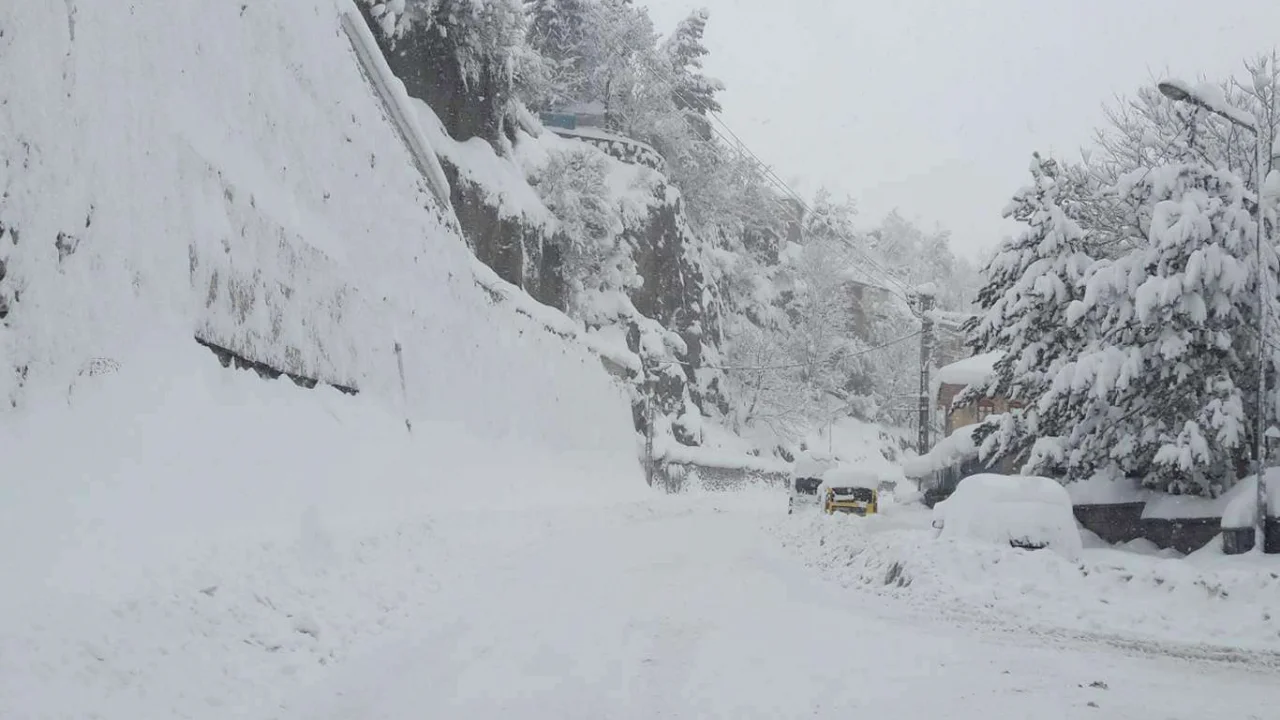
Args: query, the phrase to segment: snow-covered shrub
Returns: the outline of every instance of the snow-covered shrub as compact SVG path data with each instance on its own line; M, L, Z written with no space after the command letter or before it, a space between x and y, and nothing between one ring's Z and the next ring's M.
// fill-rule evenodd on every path
M630 244L624 239L622 221L608 182L610 164L607 158L594 149L583 147L553 153L534 181L539 196L561 223L561 231L555 237L560 243L563 278L569 290L568 305L571 315L581 318L590 324L599 322L608 311L597 302L601 295L637 287L641 282L632 256Z

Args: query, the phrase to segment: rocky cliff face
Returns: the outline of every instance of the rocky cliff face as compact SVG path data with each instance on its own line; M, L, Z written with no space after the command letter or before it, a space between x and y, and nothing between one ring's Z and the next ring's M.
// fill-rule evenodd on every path
M423 123L448 178L454 207L464 236L475 255L501 277L544 304L568 311L570 284L562 257L567 241L560 219L546 207L533 183L549 155L575 148L590 148L609 158L612 176L628 178L626 183L611 183L609 202L620 211L620 234L642 282L625 290L629 307L606 320L588 320L588 329L615 338L640 359L641 371L633 374L636 428L648 430L650 411L644 399L652 397L660 429L682 444L698 444L701 406L708 399L696 389L695 374L703 361L704 330L714 325L704 306L704 281L694 249L697 241L685 220L679 191L661 174L662 158L645 144L587 129L578 137L553 135L512 103L503 85L482 74L481 79L467 78L449 38L433 30L403 33L393 41L378 33L386 59L411 96L423 101Z

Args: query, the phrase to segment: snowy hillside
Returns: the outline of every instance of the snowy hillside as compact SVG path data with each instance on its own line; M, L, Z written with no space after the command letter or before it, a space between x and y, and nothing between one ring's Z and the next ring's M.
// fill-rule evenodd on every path
M0 262L0 298L8 309L0 331L0 546L27 549L0 559L5 628L35 632L21 609L46 612L55 596L126 596L152 569L186 563L204 546L298 540L300 527L377 528L427 506L474 503L478 493L500 485L505 501L568 493L614 498L643 489L627 401L595 356L477 287L477 264L434 201L366 80L339 23L347 0L227 3L138 0L125 9L116 3L24 2L0 6ZM267 366L322 383L314 390L224 367L196 338ZM15 676L0 671L0 715L11 715ZM325 383L358 389L352 397Z

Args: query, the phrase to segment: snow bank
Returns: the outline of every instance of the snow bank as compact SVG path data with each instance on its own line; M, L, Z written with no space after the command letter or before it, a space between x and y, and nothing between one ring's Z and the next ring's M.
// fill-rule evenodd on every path
M778 520L776 535L801 561L849 589L886 595L931 617L1012 628L1029 633L1062 632L1140 640L1170 645L1202 645L1280 651L1280 558L1257 555L1224 557L1216 542L1183 560L1149 556L1111 548L1085 549L1074 562L1052 552L1030 552L965 538L933 539L927 510L915 506L889 505L876 516L853 522L838 517L795 515Z
M902 434L900 430L858 420L854 418L841 418L828 427L823 427L805 438L805 445L820 455L826 455L829 447L831 456L841 464L854 465L892 482L901 482L904 478L899 458L903 451L900 445Z
M906 477L914 479L925 479L935 473L978 456L978 448L972 434L981 426L976 424L956 429L952 434L943 439L925 455L909 458L903 464L903 471Z
M1114 480L1106 476L1098 476L1090 479L1067 483L1065 487L1073 505L1104 505L1146 502L1156 495L1152 491L1142 488L1134 481L1127 479Z
M526 178L520 166L509 158L501 157L487 141L477 136L461 143L449 136L442 122L429 105L417 99L411 99L410 104L417 112L422 129L433 149L452 163L462 177L484 190L503 216L523 219L528 224L546 226L552 229L558 226L558 222L541 200Z
M1224 503L1222 514L1222 527L1227 528L1251 527L1255 525L1257 509L1257 488L1256 475L1251 475L1239 482L1220 498ZM1280 468L1268 468L1265 473L1268 515L1273 516L1280 515Z
M672 440L668 440L654 450L661 460L672 463L700 465L706 467L736 470L747 470L768 473L790 473L791 465L779 459L755 456L740 452L712 447L683 445Z
M8 270L0 291L21 290L0 333L0 546L27 549L0 557L0 635L48 650L30 656L31 672L0 666L0 717L32 716L61 702L69 717L87 717L124 683L135 696L166 686L163 665L195 670L183 652L211 652L175 703L112 716L190 716L204 699L193 678L241 673L233 664L264 661L189 643L217 614L187 622L187 608L165 605L168 621L136 632L185 633L158 650L95 641L94 683L76 683L78 645L95 626L78 618L109 614L110 599L127 596L153 610L168 578L194 573L210 587L232 583L235 563L200 569L208 552L263 553L320 525L335 542L410 519L427 508L578 501L579 495L621 499L644 491L627 399L590 351L548 329L568 320L551 312L515 312L516 295L493 296L446 210L439 207L362 72L338 20L347 0L244 4L136 0L126 13L113 3L9 3L0 5L0 186L0 220L22 238L0 248ZM221 367L195 336L290 373L358 388L355 398ZM292 640L323 633L300 615ZM247 639L212 633L236 648Z
M1047 477L977 474L962 479L953 494L935 506L933 516L934 525L941 528L940 538L964 538L1003 545L1015 543L1047 547L1068 559L1077 558L1082 548L1069 496L1060 484Z
M1223 516L1232 495L1225 494L1216 498L1209 498L1196 496L1157 494L1152 495L1145 505L1141 519L1175 520L1203 518L1218 518Z
M824 473L836 466L836 460L832 457L824 455L811 453L802 453L796 460L792 468L792 475L797 478L822 478Z
M825 471L822 476L822 486L827 487L848 487L873 489L878 489L880 484L886 480L879 475L857 467L846 465L842 465Z
M994 352L973 356L956 362L943 367L938 370L937 379L941 384L962 385L967 386L983 382L993 373L995 364L1003 355L999 352Z

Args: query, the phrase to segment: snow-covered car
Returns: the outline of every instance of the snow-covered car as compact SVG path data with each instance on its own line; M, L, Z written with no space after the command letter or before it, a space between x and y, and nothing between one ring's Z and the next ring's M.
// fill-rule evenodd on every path
M836 465L835 459L829 456L814 454L807 454L797 458L789 484L788 513L792 514L798 509L818 509L821 505L820 487L824 473Z
M951 496L934 506L933 523L937 537L965 538L1028 549L1049 549L1071 559L1078 557L1083 545L1067 491L1057 482L1045 477L990 474L976 474L962 479Z
M852 465L841 465L830 469L823 473L820 491L824 511L828 513L840 512L861 515L870 515L878 512L879 504L879 490L882 480L880 476Z

